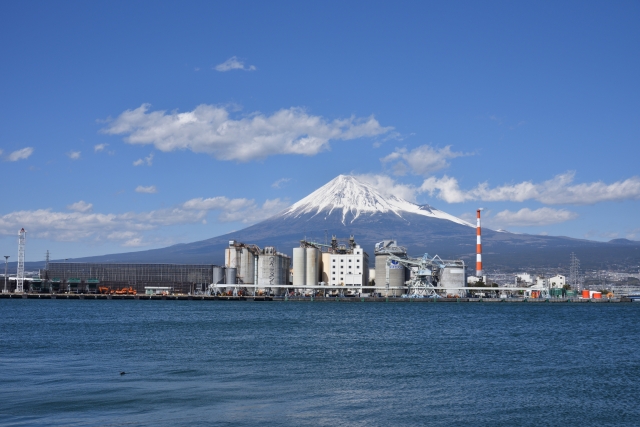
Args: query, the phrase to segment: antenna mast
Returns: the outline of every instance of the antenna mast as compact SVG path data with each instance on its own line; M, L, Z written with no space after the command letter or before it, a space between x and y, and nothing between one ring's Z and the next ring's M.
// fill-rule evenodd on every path
M23 293L24 291L23 284L24 286L24 273L25 251L26 236L26 232L23 227L19 233L18 263L17 268L17 282L16 293Z

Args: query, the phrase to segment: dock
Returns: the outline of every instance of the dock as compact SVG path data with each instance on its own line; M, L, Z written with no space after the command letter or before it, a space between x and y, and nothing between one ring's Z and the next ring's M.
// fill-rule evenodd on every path
M366 302L389 303L537 303L629 303L633 300L627 297L609 298L581 298L577 297L529 298L438 298L427 297L419 298L385 297L333 297L271 296L232 296L190 295L122 295L90 294L81 294L65 293L57 294L43 293L39 294L35 293L8 293L0 295L0 299L33 299L88 300L149 300L214 301L295 302L360 303Z

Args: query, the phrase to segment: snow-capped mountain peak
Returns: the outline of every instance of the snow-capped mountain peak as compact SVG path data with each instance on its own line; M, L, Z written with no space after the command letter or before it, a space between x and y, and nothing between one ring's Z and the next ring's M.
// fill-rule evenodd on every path
M328 216L334 211L342 211L342 223L346 224L348 215L351 223L362 215L380 213L392 213L403 219L404 213L410 213L447 220L473 227L472 224L427 205L418 205L395 196L384 196L371 185L348 175L340 175L328 183L294 204L282 214L286 217L296 217L307 214Z

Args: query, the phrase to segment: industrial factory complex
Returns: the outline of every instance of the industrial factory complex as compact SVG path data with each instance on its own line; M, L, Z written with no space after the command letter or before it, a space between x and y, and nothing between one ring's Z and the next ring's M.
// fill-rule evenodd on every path
M3 295L87 295L168 297L174 295L231 298L260 297L264 299L283 298L410 298L454 299L475 298L521 298L544 299L554 298L611 299L614 295L584 289L575 281L576 259L572 253L572 284L562 274L549 278L518 274L511 285L490 284L483 273L480 214L478 209L477 215L476 270L471 275L462 259L443 259L437 255L410 256L405 248L395 240L382 240L372 248L375 267L370 269L369 253L357 243L354 236L341 240L334 236L322 243L302 239L299 246L292 249L293 258L271 246L261 248L254 244L231 240L224 250L224 265L204 264L160 264L49 262L48 255L44 269L27 278L24 271L25 229L19 231L19 257L16 277L8 277L5 264L4 283L0 283Z

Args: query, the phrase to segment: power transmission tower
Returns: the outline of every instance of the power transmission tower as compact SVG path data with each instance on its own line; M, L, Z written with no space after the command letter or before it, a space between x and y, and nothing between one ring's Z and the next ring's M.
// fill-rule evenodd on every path
M23 284L24 286L24 273L25 251L26 236L26 232L23 227L19 233L19 246L17 272L17 280L16 293L23 293L24 291Z
M573 252L572 252L570 256L570 274L569 276L571 288L575 290L580 291L581 289L579 273L580 273L580 262Z

